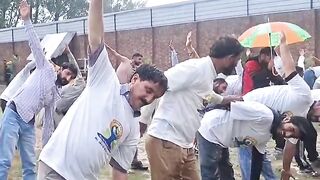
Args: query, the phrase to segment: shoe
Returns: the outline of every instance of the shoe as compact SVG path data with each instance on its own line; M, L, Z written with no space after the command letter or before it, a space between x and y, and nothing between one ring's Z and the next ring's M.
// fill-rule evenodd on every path
M132 162L131 167L131 169L136 170L147 171L148 169L148 167L143 165L144 164L140 161L134 161L136 162Z
M319 177L320 175L320 174L313 169L310 165L307 166L303 168L299 168L301 169L297 172L297 174L302 175L308 175L314 177Z

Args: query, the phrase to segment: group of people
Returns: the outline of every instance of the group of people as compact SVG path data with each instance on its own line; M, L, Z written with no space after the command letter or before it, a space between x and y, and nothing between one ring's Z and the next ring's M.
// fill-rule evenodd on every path
M205 180L222 179L234 179L234 173L229 156L229 148L238 148L242 179L260 180L260 173L267 179L277 179L272 170L270 161L266 155L266 144L273 138L276 142L276 148L283 151L283 169L280 177L286 180L293 176L290 169L292 158L303 161L300 169L308 169L314 172L312 166L320 162L316 148L317 133L311 122L319 122L320 114L320 92L310 90L310 84L305 82L310 72L306 70L304 78L300 76L287 44L285 34L281 33L281 42L278 48L262 48L258 56L254 57L247 53L249 58L243 66L239 60L245 49L236 38L225 36L218 39L214 42L207 57L200 57L192 46L190 33L188 33L186 45L190 59L180 63L171 41L170 46L172 67L164 72L152 65L144 64L142 55L136 52L130 59L113 50L104 39L103 12L103 0L91 0L89 5L88 30L89 53L87 78L82 77L80 70L73 56L68 50L61 56L47 60L30 20L30 7L26 1L22 0L20 6L20 13L34 58L16 76L1 95L1 107L4 112L0 126L0 179L7 179L15 151L19 150L22 164L23 180L46 179L64 180L97 179L100 170L108 164L112 167L112 177L117 180L128 179L129 168L147 169L137 158L137 145L141 136L146 132L145 146L150 166L151 178L156 180L179 179ZM36 171L35 135L34 120L43 108L44 113L42 127L42 150L38 160L38 170ZM108 54L111 54L121 62L116 70L112 67ZM308 160L304 157L304 151L295 152L300 147L305 147L308 153ZM67 56L68 62L58 65L54 64ZM196 146L199 151L199 159L196 155ZM200 173L198 166L200 162Z

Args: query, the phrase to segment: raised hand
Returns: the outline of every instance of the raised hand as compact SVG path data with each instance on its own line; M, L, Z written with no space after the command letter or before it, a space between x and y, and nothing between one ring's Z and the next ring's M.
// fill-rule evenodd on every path
M25 20L29 20L30 18L30 7L26 0L22 0L19 7L21 16L21 19L25 21Z
M191 37L192 35L192 31L191 31L187 34L186 47L191 47L192 45L192 41Z
M175 50L173 44L172 45L173 41L174 40L170 40L169 45L170 50L173 51Z
M299 51L299 55L302 56L306 55L305 54L305 50L304 49L300 49Z

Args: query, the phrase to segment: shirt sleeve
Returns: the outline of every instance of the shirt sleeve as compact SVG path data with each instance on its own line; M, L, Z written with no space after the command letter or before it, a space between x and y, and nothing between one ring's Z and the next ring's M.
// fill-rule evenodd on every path
M204 74L203 75L202 67L200 67L202 62L197 62L195 61L200 61L202 60L191 59L180 63L164 72L168 80L169 91L178 91L184 89L186 89L192 87L196 87L201 84L201 78Z
M35 60L36 66L39 69L44 68L42 67L48 66L50 65L48 61L46 60L45 55L42 49L41 45L40 40L37 35L30 20L26 21L24 21L26 34L27 34L29 42L29 45L33 54Z
M102 43L98 49L94 52L89 55L89 64L87 82L87 86L91 87L94 86L98 86L111 87L110 84L112 82L119 84L119 81L116 75L114 68L113 68L109 59L108 54L103 43Z
M43 122L42 140L42 147L44 147L49 140L54 131L54 123L53 118L54 106L52 105L45 107L45 112Z
M290 92L288 92L293 94L296 99L297 97L302 104L304 102L309 105L308 106L307 108L309 108L313 102L311 94L311 92L310 88L301 76L298 75L300 74L296 74L294 77L287 82L290 87Z
M172 67L179 63L178 57L176 51L174 50L172 51L171 52L171 61Z
M253 77L256 72L260 70L260 68L255 61L248 61L245 65L244 71L243 73L242 90L242 94L244 95L249 92L253 90L255 86L254 84Z

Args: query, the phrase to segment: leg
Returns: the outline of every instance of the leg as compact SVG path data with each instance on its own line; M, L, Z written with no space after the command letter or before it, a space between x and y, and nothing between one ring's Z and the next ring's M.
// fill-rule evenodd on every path
M310 162L312 162L318 159L319 154L318 153L316 149L317 141L317 132L312 123L309 121L311 128L309 134L310 132L310 138L304 141L303 144L304 142L304 147L305 147L308 153L308 160L309 158Z
M271 163L271 160L267 157L267 153L265 153L263 157L262 172L263 177L267 180L277 180L277 178L273 171Z
M149 162L150 163L151 177L152 180L162 180L181 179L182 158L181 149L180 147L168 141L163 140L147 135L145 144Z
M4 112L6 105L7 101L3 99L0 99L0 103L2 111L3 112Z
M148 167L144 166L142 162L138 160L138 147L134 156L134 158L131 164L131 169L138 170L148 170Z
M20 122L21 132L20 140L19 138L18 144L20 152L20 156L22 161L23 179L26 180L32 180L36 179L36 164L35 143L35 137L34 120L33 120L28 123L24 122L21 118Z
M199 134L201 133L197 133L197 139L199 147L199 151L201 178L203 180L217 180L221 179L220 173L219 170L219 161L221 161L223 148L220 146L216 144L212 143L208 141Z
M51 168L43 162L41 161L39 161L39 165L38 170L37 180L64 180L66 179L61 176Z
M231 165L230 161L228 148L223 148L222 153L222 157L220 162L219 163L219 170L221 177L222 180L232 180L236 179L234 177L234 172L232 167L232 163Z
M315 75L313 70L309 69L305 71L304 76L305 77L303 77L305 81L308 85L310 88L311 90L313 87L314 83L316 79Z
M19 124L17 119L18 115L13 111L9 108L6 108L3 117L2 124L0 130L0 175L3 179L7 179L8 174L14 154L15 150L15 147L19 138L19 131L20 129Z
M185 180L200 180L200 174L198 163L195 152L194 148L189 150L184 150L184 163L182 171L182 179Z
M239 162L241 171L242 179L243 180L250 180L251 172L251 167L252 151L250 147L239 147Z

